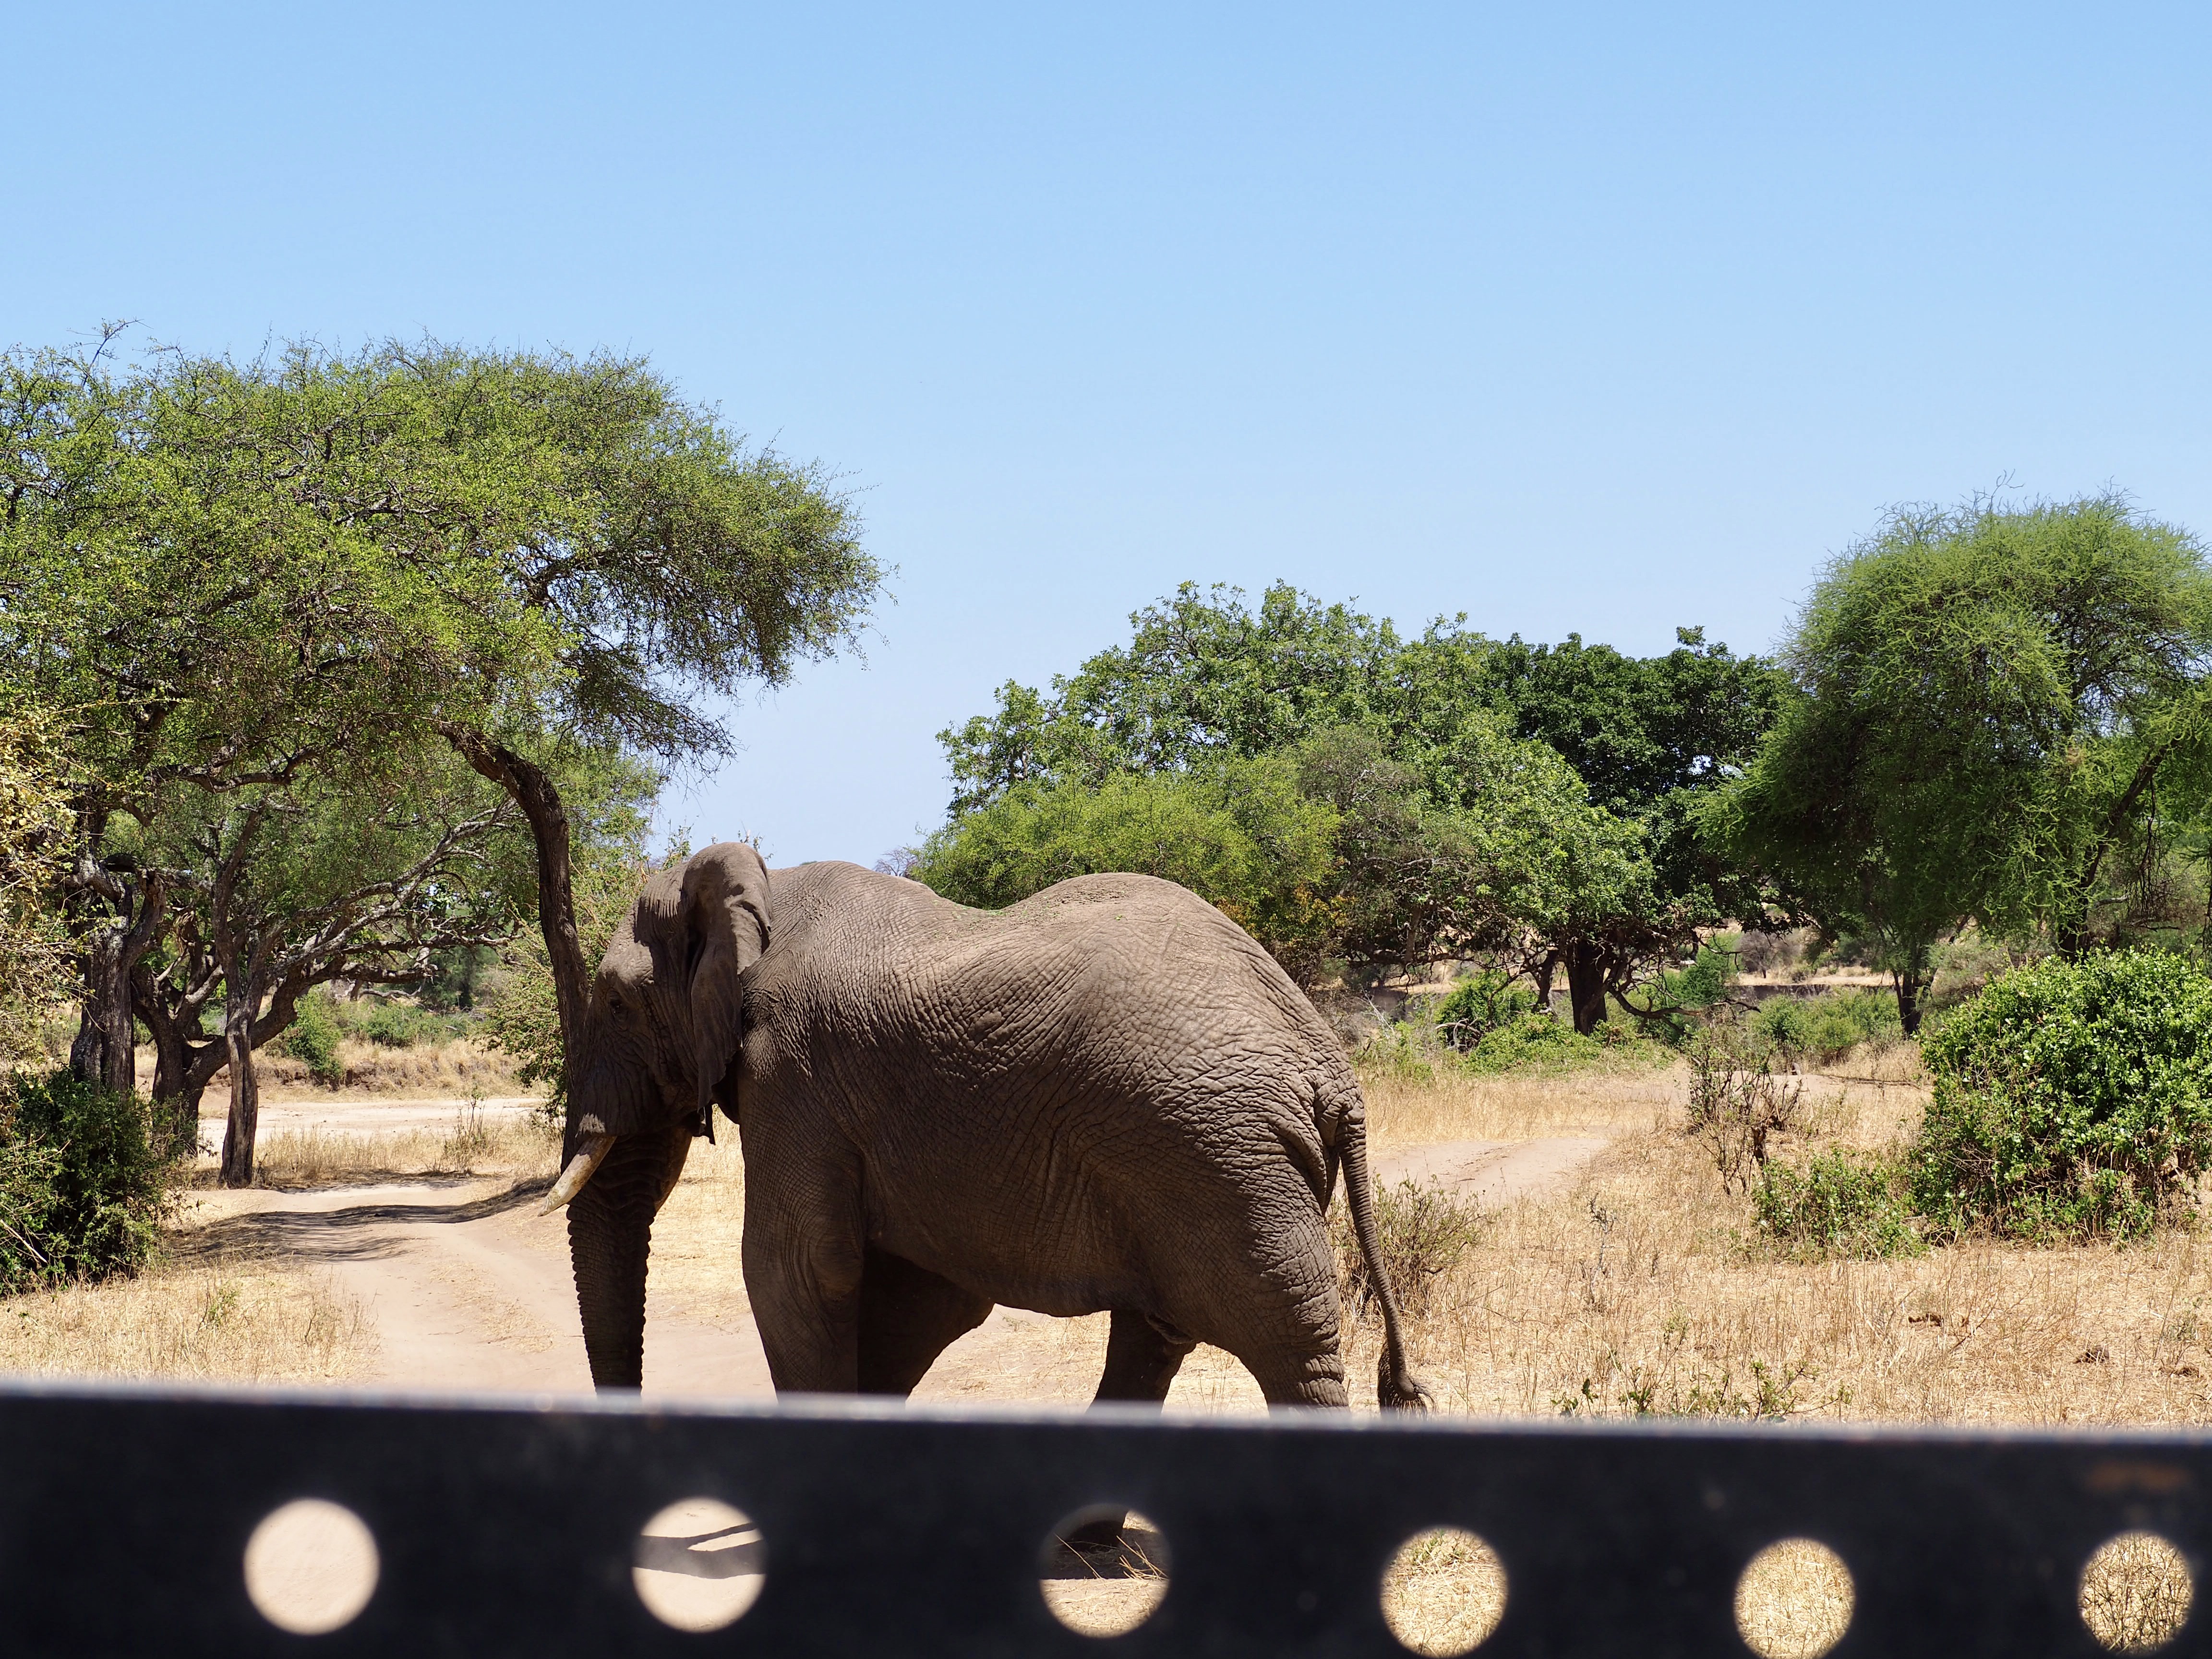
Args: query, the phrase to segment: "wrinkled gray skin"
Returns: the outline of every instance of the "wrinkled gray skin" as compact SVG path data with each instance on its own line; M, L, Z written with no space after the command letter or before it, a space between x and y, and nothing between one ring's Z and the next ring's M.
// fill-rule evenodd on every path
M568 1153L593 1134L617 1139L569 1212L572 1254L592 1377L601 1389L640 1386L649 1228L715 1103L739 1123L745 1166L744 1279L777 1390L908 1394L945 1347L1001 1303L1061 1316L1112 1311L1101 1399L1159 1402L1194 1343L1216 1344L1244 1363L1273 1405L1345 1405L1336 1268L1323 1218L1340 1163L1363 1252L1376 1264L1361 1097L1336 1039L1270 957L1212 907L1175 884L1134 875L1085 876L996 914L958 907L913 882L835 862L768 872L749 846L723 843L652 879L607 951L594 985L568 1119ZM1419 1403L1388 1291L1380 1395L1387 1405Z

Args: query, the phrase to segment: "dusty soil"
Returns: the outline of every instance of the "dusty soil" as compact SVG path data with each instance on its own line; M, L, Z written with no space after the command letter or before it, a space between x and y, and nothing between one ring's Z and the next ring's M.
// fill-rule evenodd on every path
M184 1251L211 1259L270 1261L325 1279L357 1304L374 1337L362 1380L401 1389L579 1392L590 1387L561 1219L529 1214L544 1180L453 1176L396 1180L300 1191L200 1189L187 1200ZM733 1147L701 1148L657 1231L646 1334L645 1392L665 1398L767 1396L773 1388L729 1244L733 1243L743 1189ZM921 1399L1085 1403L1104 1362L1106 1316L1066 1321L1004 1306L945 1353L915 1393ZM1376 1182L1436 1182L1488 1206L1570 1182L1608 1143L1595 1133L1504 1140L1456 1140L1382 1148L1374 1160ZM396 1134L450 1124L459 1103L448 1098L271 1102L263 1110L263 1130ZM1230 1356L1202 1346L1188 1361L1169 1400L1170 1410L1258 1412L1264 1405L1249 1377ZM482 1103L486 1115L525 1116L532 1102L512 1097ZM203 1132L220 1137L213 1102Z

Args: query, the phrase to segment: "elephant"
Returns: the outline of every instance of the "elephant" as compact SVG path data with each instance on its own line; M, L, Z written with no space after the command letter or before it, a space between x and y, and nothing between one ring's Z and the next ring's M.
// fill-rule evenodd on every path
M716 1107L738 1126L745 1170L743 1276L776 1390L907 1395L946 1346L1003 1304L1055 1316L1111 1315L1098 1400L1159 1403L1194 1345L1212 1343L1248 1367L1272 1407L1346 1405L1336 1263L1324 1218L1341 1164L1354 1231L1385 1325L1377 1393L1386 1407L1423 1407L1430 1396L1408 1367L1398 1309L1378 1259L1361 1093L1338 1039L1274 960L1222 912L1180 885L1134 873L1078 876L996 913L959 906L915 881L834 861L769 870L750 845L722 842L650 878L612 938L592 986L568 1094L562 1171L540 1210L567 1205L571 1255L592 1377L604 1390L641 1386L649 1233L697 1135L712 1135Z

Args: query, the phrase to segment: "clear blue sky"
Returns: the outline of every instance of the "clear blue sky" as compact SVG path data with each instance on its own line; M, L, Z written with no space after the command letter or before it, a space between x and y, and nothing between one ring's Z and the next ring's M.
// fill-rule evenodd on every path
M936 823L948 790L933 736L1011 676L1037 683L1126 634L1126 613L1186 579L1260 586L1279 576L1413 625L1462 610L1485 631L1663 649L1680 623L1753 649L1777 638L1816 566L1900 500L1955 498L2004 477L2045 495L2118 485L2157 514L2212 533L2211 13L2200 6L1476 7L285 6L11 8L0 341L58 343L115 317L185 347L251 354L272 337L355 343L386 335L641 351L738 428L843 471L896 577L866 666L834 665L737 714L744 753L666 803L698 839L757 832L777 860L873 856Z

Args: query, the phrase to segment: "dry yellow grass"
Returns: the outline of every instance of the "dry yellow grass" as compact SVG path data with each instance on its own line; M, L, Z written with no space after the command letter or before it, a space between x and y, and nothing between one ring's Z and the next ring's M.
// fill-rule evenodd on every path
M303 1130L277 1130L258 1137L256 1148L255 1185L291 1188L355 1183L395 1176L551 1174L558 1158L560 1128L536 1116L509 1114L476 1115L462 1107L447 1127L351 1133L314 1126Z
M710 1325L743 1316L748 1310L740 1267L744 1182L741 1153L736 1128L726 1121L718 1125L718 1141L694 1140L682 1176L655 1222L649 1267L653 1292L674 1315Z
M1678 1071L1583 1072L1542 1076L1485 1076L1446 1073L1431 1075L1361 1068L1370 1144L1377 1148L1469 1139L1503 1139L1650 1126L1663 1113L1679 1106L1682 1091Z
M1484 1415L1657 1413L2037 1425L2202 1422L2212 1410L2212 1249L2193 1231L2166 1232L2147 1245L2034 1249L1973 1239L1910 1260L1788 1264L1759 1251L1749 1200L1724 1191L1708 1155L1681 1132L1683 1074L1457 1081L1428 1089L1369 1080L1376 1139L1515 1137L1574 1127L1610 1130L1613 1147L1566 1189L1501 1209L1453 1273L1432 1285L1426 1314L1411 1331L1416 1362L1447 1409ZM1893 1082L1857 1062L1839 1069L1876 1081L1807 1079L1807 1133L1785 1139L1778 1155L1802 1160L1813 1145L1884 1146L1911 1133L1925 1095L1893 1060ZM1371 1392L1374 1334L1364 1326L1350 1358L1355 1389Z
M2094 1554L2081 1576L2078 1600L2083 1620L2100 1644L2111 1650L2131 1654L2149 1652L2170 1642L2186 1621L2193 1598L2193 1583L2185 1561L2172 1544L2154 1534L2134 1532L2110 1540Z
M1735 1621L1747 1645L1765 1659L1818 1659L1842 1638L1850 1623L1856 1596L1850 1569L1831 1548L1809 1539L1792 1538L1771 1545L1754 1556L1740 1577L1735 1599Z
M186 1262L127 1279L70 1286L11 1298L0 1306L0 1370L21 1373L261 1382L340 1382L364 1371L374 1352L374 1331L360 1304L338 1291L327 1277L304 1274L272 1262Z
M349 1037L340 1040L336 1056L347 1073L345 1087L332 1091L314 1080L305 1061L264 1050L256 1054L255 1067L264 1100L321 1100L362 1096L465 1097L472 1090L484 1096L519 1093L513 1057L469 1037L438 1045L394 1048ZM228 1067L217 1072L208 1086L206 1099L217 1102L228 1097ZM137 1072L142 1082L154 1076L155 1055L150 1047L137 1050Z
M1425 1659L1448 1659L1473 1649L1489 1637L1503 1617L1509 1588L1502 1563L1485 1540L1460 1528L1437 1528L1418 1534L1401 1547L1384 1574L1381 1603L1387 1625L1402 1644Z

